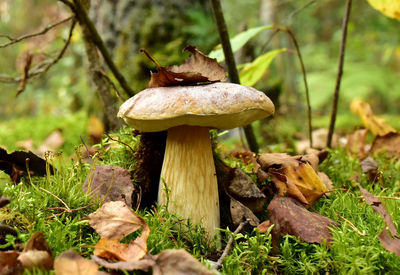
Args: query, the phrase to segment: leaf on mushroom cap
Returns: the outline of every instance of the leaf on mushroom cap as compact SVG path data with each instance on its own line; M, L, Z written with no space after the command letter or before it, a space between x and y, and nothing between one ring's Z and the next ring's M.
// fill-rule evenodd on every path
M144 49L140 50L145 53L148 58L157 66L158 73L151 73L151 79L148 85L148 88L152 88L170 86L178 86L191 85L199 83L206 83L224 81L226 77L224 69L216 60L205 55L195 47L190 45L185 47L183 51L188 51L192 53L190 57L186 59L182 65L177 65L166 67L160 66Z

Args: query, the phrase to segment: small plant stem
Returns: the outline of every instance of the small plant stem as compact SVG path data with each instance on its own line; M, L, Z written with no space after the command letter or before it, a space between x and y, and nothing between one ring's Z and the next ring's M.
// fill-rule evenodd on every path
M39 187L39 189L49 194L54 197L58 200L64 205L67 210L67 212L71 212L71 210L67 204L61 199L57 196L49 191L41 187Z
M337 216L344 220L344 221L348 223L351 228L360 235L363 236L367 236L367 234L360 232L354 225L354 224L347 219L342 216L341 215L337 213Z
M74 0L73 3L66 1L61 1L69 6L76 15L81 24L85 24L91 35L93 41L103 56L104 60L115 77L127 95L131 98L135 93L129 86L126 81L123 75L122 75L113 61L110 54L105 45L104 42L98 32L93 23L88 16L85 9L80 0ZM74 6L74 8L71 7Z
M122 144L130 149L133 154L136 154L135 150L128 144L124 142L119 139L115 139L111 137L108 133L105 133L106 136L111 140L119 143Z
M305 88L306 100L308 112L308 132L310 143L310 147L312 148L313 146L312 131L312 113L310 101L309 90L306 75L306 71L305 66L303 60L298 42L294 34L290 28L286 27L284 30L290 37L296 49L297 55L299 59L300 64Z
M220 39L225 57L225 61L227 65L230 81L233 83L240 84L240 81L235 62L227 28L221 6L220 0L210 0L216 23ZM245 134L247 142L251 151L258 153L259 147L255 137L254 130L250 124L243 127Z
M248 219L245 221L241 222L231 236L221 256L218 260L216 264L216 267L217 269L221 267L222 265L222 263L225 258L229 253L233 243L234 235L238 234L249 221Z
M327 148L331 148L332 143L332 139L334 131L337 112L337 109L339 97L339 93L342 75L343 73L343 68L346 42L347 38L347 28L350 15L352 0L347 0L346 7L345 16L343 20L342 31L342 37L340 49L340 55L338 68L338 72L337 76L332 107L331 117L327 141Z

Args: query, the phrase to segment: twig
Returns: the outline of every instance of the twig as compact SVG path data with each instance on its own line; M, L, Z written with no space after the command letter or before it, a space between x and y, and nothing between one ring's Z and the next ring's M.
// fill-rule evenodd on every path
M312 148L313 146L312 131L312 117L311 112L312 114L311 107L309 93L308 85L306 75L306 71L299 46L297 40L295 36L289 27L285 27L284 31L287 32L291 39L296 49L300 64L305 88L306 100L308 112L308 132L310 143L310 147Z
M133 153L133 154L137 154L136 153L132 147L128 144L118 139L118 140L113 138L107 133L105 133L106 136L113 141L115 141L124 145L128 147Z
M243 228L248 222L249 224L249 219L247 219L239 224L239 225L230 237L230 238L221 256L218 260L216 264L216 267L217 269L221 267L222 265L222 263L225 258L229 253L233 243L234 235L238 234Z
M105 79L115 91L118 98L122 103L128 99L122 95L119 90L116 86L114 82L110 79L104 71L99 69L99 70L94 71L97 73Z
M382 196L375 196L376 198L383 199L388 199L400 201L400 198L396 197ZM361 199L364 199L364 196L360 196L357 198Z
M333 101L332 106L331 118L330 123L327 141L327 148L331 148L333 134L335 126L338 102L339 98L339 94L341 79L343 71L344 58L345 54L345 49L347 37L347 28L350 15L352 0L347 0L346 7L345 16L343 20L342 31L342 37L340 49L340 56L338 68L338 73L337 75Z
M47 60L37 65L31 69L28 73L28 78L30 79L45 73L62 58L70 43L74 28L75 28L76 22L74 19L71 25L68 37L63 47L59 53L55 58L51 60ZM20 82L22 81L22 77L12 77L0 75L0 82L11 83Z
M228 32L221 6L220 0L210 0L216 23L221 43L225 57L225 61L227 65L230 81L234 83L240 84L240 81L236 66L235 61L233 54ZM259 149L258 143L257 143L252 126L250 124L243 127L246 137L246 139L251 151L258 153Z
M293 17L301 11L309 6L315 2L317 0L312 0L310 1L301 7L297 9L290 13L288 17L287 18L287 22L289 25L292 18Z
M51 195L61 202L64 205L68 212L71 212L71 210L67 204L61 199L57 196L49 191L41 187L39 187L39 189Z
M103 41L95 27L93 23L88 16L85 9L82 4L80 0L74 0L73 3L63 0L59 0L69 6L76 15L79 21L86 26L92 37L92 39L98 49L101 53L103 57L105 62L127 95L131 98L135 93L129 86L126 81L123 75L122 75L113 61L110 54L107 49Z
M341 215L337 213L337 216L341 218L350 225L351 228L360 235L363 236L367 236L367 234L360 232L354 225L354 224L347 219L342 216Z
M0 48L4 48L9 46L11 45L27 39L45 34L46 33L57 26L62 24L74 18L74 16L70 16L70 17L64 19L53 24L51 24L45 27L45 28L38 32L24 35L17 38L12 38L11 36L7 35L0 35L0 37L4 37L11 41L8 42L0 45Z
M45 219L49 219L62 215L66 213L70 213L84 209L89 207L95 204L93 202L92 204L81 207L74 209L69 209L69 210L63 207L58 207L45 209L48 210L57 210L55 209L65 210L60 213L55 214L47 217L45 217Z

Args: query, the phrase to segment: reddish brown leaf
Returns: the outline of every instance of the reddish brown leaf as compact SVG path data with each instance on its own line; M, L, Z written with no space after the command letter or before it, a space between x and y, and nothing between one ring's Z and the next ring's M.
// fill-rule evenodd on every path
M3 252L5 251L0 251L0 274L3 275L13 275L20 274L24 271L21 264L18 260L18 255L19 257L20 253L16 251L9 251Z
M376 197L365 189L359 185L360 190L365 199L365 200L374 210L377 213L383 218L388 227L390 231L390 232L394 237L399 238L396 227L392 220L392 219L385 206L380 200L380 199Z
M271 223L275 225L272 230L273 237L277 238L287 234L299 237L301 241L311 243L321 243L325 241L329 244L332 238L332 233L328 226L337 226L337 224L332 220L317 213L310 212L296 200L289 197L283 197L275 196L268 207L269 215Z
M117 240L109 240L106 238L101 239L95 246L94 255L105 258L110 259L116 259L122 261L136 261L143 258L147 252L147 239L149 235L150 231L149 227L146 224L140 237L133 241L128 244L121 243Z
M44 236L43 233L39 232L35 232L28 241L25 245L24 250L24 252L26 252L30 250L39 250L48 252L50 256L52 256L52 252L51 249Z
M52 256L46 251L36 250L28 250L30 251L23 252L19 255L18 260L21 264L23 268L30 270L34 268L44 269L49 270L53 268L53 264L54 260Z
M378 167L378 162L371 157L367 157L366 159L362 160L360 164L361 166L362 172L368 175L368 177L369 181L374 182L376 182L379 178L380 172L379 174Z
M132 203L132 195L134 188L129 171L121 167L115 166L105 166L95 166L94 169L91 169L82 187L85 193L89 192L92 197L96 200L100 199L102 203L113 201L121 201L125 202L130 207Z
M146 55L157 67L158 73L151 73L151 79L148 85L148 88L152 88L170 86L192 85L198 83L225 81L225 72L222 66L220 66L216 60L205 55L192 46L188 46L183 50L193 53L182 65L179 66L161 67L145 50L141 49Z
M271 222L268 220L267 220L263 222L258 225L257 228L260 232L261 233L266 233L271 226Z
M366 154L367 153L365 148L366 142L366 138L368 131L367 129L360 129L346 135L347 142L346 145L347 152L351 155L357 156L361 159L365 158Z

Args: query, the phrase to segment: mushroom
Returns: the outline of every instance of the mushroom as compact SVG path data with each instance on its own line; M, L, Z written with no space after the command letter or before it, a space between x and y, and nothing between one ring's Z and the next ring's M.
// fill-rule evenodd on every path
M193 223L201 223L210 237L215 235L220 224L218 187L209 130L210 128L229 129L245 125L274 113L274 106L270 99L263 93L253 88L230 83L217 82L212 84L196 86L177 86L149 88L139 93L121 105L118 115L130 126L142 132L152 132L168 130L164 159L161 173L158 200L159 204L163 205L167 204L168 210L185 218L190 218Z

